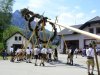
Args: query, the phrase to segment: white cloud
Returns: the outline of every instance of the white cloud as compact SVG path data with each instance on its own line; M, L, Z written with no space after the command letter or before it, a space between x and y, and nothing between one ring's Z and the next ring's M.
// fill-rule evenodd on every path
M32 8L39 8L44 6L49 0L29 0L28 6Z
M84 23L86 21L82 20L85 18L85 13L82 12L78 13L68 12L64 12L60 14L58 18L59 22L59 23L64 24L72 25Z
M61 13L58 17L59 23L64 24L72 25L73 24L73 20L74 16L73 17L72 13L68 12L70 13L65 12Z
M64 6L60 6L59 8L58 6L58 11L63 12L67 11L69 8L69 7Z
M80 9L80 6L76 6L73 8L77 9Z
M84 13L78 13L77 15L76 13L76 18L83 18L84 17Z
M94 10L91 11L92 14L96 13L98 11L94 9Z

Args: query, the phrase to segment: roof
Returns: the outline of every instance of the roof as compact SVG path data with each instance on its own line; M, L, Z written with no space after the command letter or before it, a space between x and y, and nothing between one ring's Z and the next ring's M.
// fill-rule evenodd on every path
M75 31L73 31L69 29L65 29L67 28L63 29L60 33L59 31L58 35L63 35L61 34L66 35L71 34ZM71 27L78 28L79 28L83 25L75 25Z
M96 21L100 20L100 17L98 16L97 16L92 19L86 22L88 22Z
M20 32L18 31L14 33L9 37L4 41L6 41L10 39L10 38L16 34L20 34L21 35L28 40L28 38Z
M72 26L72 27L77 28L81 30L83 30L85 27L90 25L91 24L100 23L100 17L98 16L97 16L92 19L83 24L77 25ZM63 29L60 33L59 31L58 35L63 35L61 34L65 35L77 33L73 31L65 28L66 29Z
M83 24L79 29L81 29L81 30L85 28L86 26L90 26L90 24L100 23L100 17L98 16L97 16L92 19Z

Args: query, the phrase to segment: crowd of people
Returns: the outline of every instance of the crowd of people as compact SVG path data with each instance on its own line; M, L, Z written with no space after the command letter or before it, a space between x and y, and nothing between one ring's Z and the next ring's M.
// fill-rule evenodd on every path
M46 48L46 46L44 46L40 48L39 46L34 46L36 47L32 48L27 47L26 51L25 49L22 49L18 48L15 52L13 47L10 48L10 50L11 60L9 61L13 62L18 61L18 62L25 61L26 63L30 63L33 61L31 61L34 57L35 63L34 65L36 66L40 65L38 66L45 66L45 62L52 62L53 60L56 61L58 60L58 52L56 48L54 49L53 49L50 47ZM87 62L86 60L87 65L88 75L93 75L94 67L95 66L94 59L94 48L93 50L92 45L91 45L87 46L87 47L83 49L81 53L82 57L85 57L83 56L87 57ZM75 55L77 59L77 55L79 52L78 48L71 47L68 51L67 62L67 64L73 65L73 59L74 55ZM4 56L8 56L7 55L5 50L3 53L3 60L4 59L8 59L5 57ZM39 65L37 60L40 60L40 64Z
M34 46L36 47L32 48L27 47L26 51L25 49L22 49L18 48L15 52L13 47L10 48L10 50L11 60L9 61L13 62L17 60L18 62L25 61L27 62L25 63L31 63L31 61L34 57L35 61L35 66L39 65L37 64L37 60L38 60L42 61L40 62L40 66L43 66L41 65L45 66L45 61L48 62L52 62L52 60L53 60L57 61L58 59L58 53L56 48L54 49L50 48L52 47L46 48L44 45L41 49L39 46Z
M83 49L81 53L82 57L86 56L87 58L86 65L87 63L87 69L88 75L95 75L93 73L95 64L94 61L94 49L91 44L90 45ZM73 61L74 53L76 56L77 59L77 55L79 50L77 48L75 49L76 48L71 48L68 53L67 62L67 64L73 65Z

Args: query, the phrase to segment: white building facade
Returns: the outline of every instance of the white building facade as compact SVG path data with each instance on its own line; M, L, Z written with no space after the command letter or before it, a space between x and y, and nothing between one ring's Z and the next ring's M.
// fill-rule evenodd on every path
M77 48L82 49L88 45L90 45L88 44L92 42L90 41L96 41L97 43L97 47L100 48L100 40L97 40L93 38L80 34L75 32L68 29L65 29L58 33L58 34L61 38L61 43L58 47L58 49L62 50L64 52L65 49L66 51L66 48L71 48L69 47L74 46L74 48ZM79 29L85 31L95 34L100 35L100 17L96 16L98 17L96 17L85 23L80 25L72 26Z
M17 48L21 48L25 47L27 42L28 42L28 39L24 36L22 36L24 35L19 32L14 33L11 37L10 37L6 40L7 52L9 53L11 46L13 47L16 52ZM27 46L27 47L32 48L32 43L30 41Z

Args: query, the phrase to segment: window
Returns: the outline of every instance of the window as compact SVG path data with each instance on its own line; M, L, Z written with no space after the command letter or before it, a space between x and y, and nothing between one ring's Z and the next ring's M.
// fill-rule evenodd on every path
M17 41L18 40L16 35L15 37L15 41Z
M97 28L96 29L96 33L100 33L100 27L99 27Z
M89 32L91 33L95 33L94 32L93 28L89 28Z
M19 36L19 41L21 41L21 36Z

